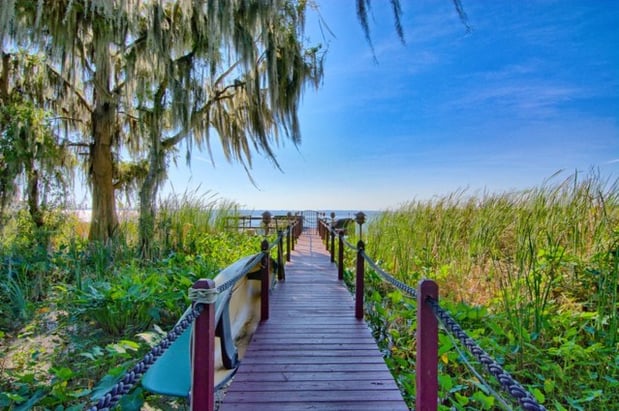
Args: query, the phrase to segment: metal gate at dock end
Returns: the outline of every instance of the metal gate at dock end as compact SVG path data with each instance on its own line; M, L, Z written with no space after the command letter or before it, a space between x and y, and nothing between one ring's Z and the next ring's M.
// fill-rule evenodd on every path
M313 232L317 232L318 224L318 213L317 211L309 210L305 210L302 212L303 218L303 224L304 230L313 230Z

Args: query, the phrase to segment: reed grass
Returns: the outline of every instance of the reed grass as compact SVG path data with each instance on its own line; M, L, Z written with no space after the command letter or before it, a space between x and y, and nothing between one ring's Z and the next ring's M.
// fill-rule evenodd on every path
M236 202L220 198L216 194L209 191L200 195L197 188L192 191L186 191L181 194L172 193L161 201L156 224L156 234L159 244L166 250L182 250L190 252L196 251L196 241L203 235L224 231L227 218L238 215L239 206Z
M605 407L618 404L619 370L616 353L619 348L618 320L619 312L619 185L617 180L602 178L596 171L586 174L556 175L540 186L526 190L493 194L469 195L464 191L427 201L412 201L395 210L386 211L369 225L366 242L366 252L402 281L414 285L422 278L432 278L438 282L442 301L451 304L463 303L468 307L480 306L487 314L485 324L475 324L482 329L480 336L491 336L490 347L509 362L516 362L515 372L553 398L553 405L559 409L566 404L574 408ZM399 347L403 352L413 347ZM538 379L546 378L545 385Z
M512 295L520 288L526 303L531 303L534 317L531 324L538 332L549 301L560 303L578 302L586 304L608 300L612 303L614 294L607 295L608 284L615 280L616 272L613 265L613 251L617 249L619 218L619 187L616 181L603 180L596 173L584 176L575 174L558 183L548 182L540 187L524 191L468 197L464 191L428 202L410 202L397 210L385 212L369 226L367 245L368 253L381 260L386 268L407 280L417 281L421 278L432 278L438 281L444 294L455 300L465 301L474 304L483 304L505 297L506 291ZM608 268L598 274L602 290L591 289L591 264ZM599 308L609 315L612 307Z

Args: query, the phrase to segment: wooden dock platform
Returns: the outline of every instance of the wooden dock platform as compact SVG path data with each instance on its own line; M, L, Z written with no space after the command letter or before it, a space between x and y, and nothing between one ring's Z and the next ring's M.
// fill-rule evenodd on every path
M299 239L291 260L286 266L286 281L279 283L270 296L270 319L259 326L248 347L237 373L220 406L219 411L244 410L322 410L354 411L371 410L408 410L365 322L356 319L354 313L354 301L343 283L337 279L337 266L332 263L318 236L305 231Z

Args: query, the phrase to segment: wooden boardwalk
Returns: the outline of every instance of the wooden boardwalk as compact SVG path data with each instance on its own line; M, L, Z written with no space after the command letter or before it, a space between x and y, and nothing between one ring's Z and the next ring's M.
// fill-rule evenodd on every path
M366 324L354 318L354 301L343 283L337 280L337 266L331 262L318 236L305 231L300 237L290 262L286 266L286 281L277 285L270 297L270 319L259 326L248 347L239 369L220 406L220 411L241 410L339 410L408 410Z

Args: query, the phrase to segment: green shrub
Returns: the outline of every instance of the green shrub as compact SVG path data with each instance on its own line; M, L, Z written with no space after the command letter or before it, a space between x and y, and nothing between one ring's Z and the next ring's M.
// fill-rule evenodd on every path
M163 316L169 316L171 311L178 312L174 307L182 298L177 291L171 287L171 282L168 276L132 265L116 270L107 280L90 282L83 290L76 290L75 312L84 318L93 322L107 333L114 336L131 335L147 329L151 324L160 322Z

